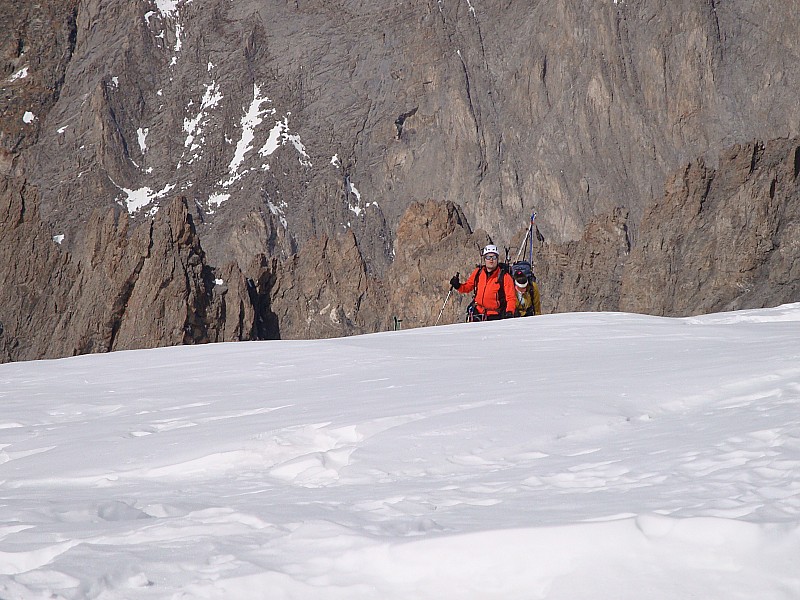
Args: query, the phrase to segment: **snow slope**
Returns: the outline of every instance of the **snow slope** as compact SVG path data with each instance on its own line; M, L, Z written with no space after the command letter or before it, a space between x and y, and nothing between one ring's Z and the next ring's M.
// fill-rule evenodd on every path
M0 365L0 598L127 599L515 599L800 599L800 303L776 308L676 320L618 313L552 315L494 323L454 325L333 340L260 342L169 348Z

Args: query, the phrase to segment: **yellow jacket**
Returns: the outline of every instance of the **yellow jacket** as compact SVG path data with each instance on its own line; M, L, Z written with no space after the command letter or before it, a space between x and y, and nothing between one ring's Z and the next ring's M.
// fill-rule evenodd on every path
M525 289L521 291L515 288L517 302L516 309L517 315L522 316L542 315L540 293L537 283L531 282Z

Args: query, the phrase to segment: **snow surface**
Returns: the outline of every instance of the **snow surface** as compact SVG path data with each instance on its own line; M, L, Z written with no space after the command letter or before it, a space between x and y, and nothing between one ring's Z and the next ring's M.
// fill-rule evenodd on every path
M257 342L169 348L0 365L0 598L111 599L493 599L798 599L800 590L800 303L776 308L681 319L610 313L554 315L484 324L460 324L331 340Z
M187 135L183 145L191 152L195 152L201 148L200 144L195 143L196 138L201 136L207 120L207 114L210 109L215 107L220 103L223 98L219 85L213 80L211 83L205 86L205 91L202 99L201 99L199 112L192 118L184 118L184 123L183 128ZM187 110L192 106L191 100ZM194 158L199 157L196 154Z
M168 184L159 191L153 191L150 187L146 186L133 190L118 185L112 181L126 196L124 200L127 211L132 215L152 203L156 200L165 197L171 190L175 188L175 184ZM155 212L157 211L157 206Z
M230 194L224 193L214 193L209 196L207 203L209 207L209 211L213 214L215 210L230 198Z
M26 78L28 75L29 66L26 65L17 71L8 78L7 82L13 82L17 80Z
M237 144L234 156L228 168L229 172L233 175L236 175L239 168L244 160L246 155L252 148L252 142L254 138L254 130L263 120L266 115L276 113L275 109L262 109L261 105L265 103L271 103L269 97L260 97L260 89L258 85L254 83L253 90L253 99L248 109L242 117L240 122L242 129L241 137Z
M145 154L147 151L146 139L149 132L149 128L143 128L141 127L137 129L137 138L139 147L142 154Z

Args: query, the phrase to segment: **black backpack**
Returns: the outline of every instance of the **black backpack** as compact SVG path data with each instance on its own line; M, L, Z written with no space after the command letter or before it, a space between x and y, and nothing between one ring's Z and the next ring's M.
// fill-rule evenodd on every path
M510 270L511 275L515 280L519 278L519 276L524 276L529 282L536 282L536 278L532 269L531 263L527 261L517 261L511 265Z

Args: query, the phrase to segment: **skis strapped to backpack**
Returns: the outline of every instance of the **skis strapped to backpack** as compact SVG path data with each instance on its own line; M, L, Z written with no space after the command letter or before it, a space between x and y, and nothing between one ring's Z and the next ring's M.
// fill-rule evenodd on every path
M522 244L519 249L515 262L511 265L510 270L511 275L516 279L518 274L523 275L527 278L529 282L536 282L536 278L532 268L533 240L535 225L536 212L534 210L531 215L529 227ZM524 257L524 253L526 248L528 249L528 260L520 260L520 257Z

